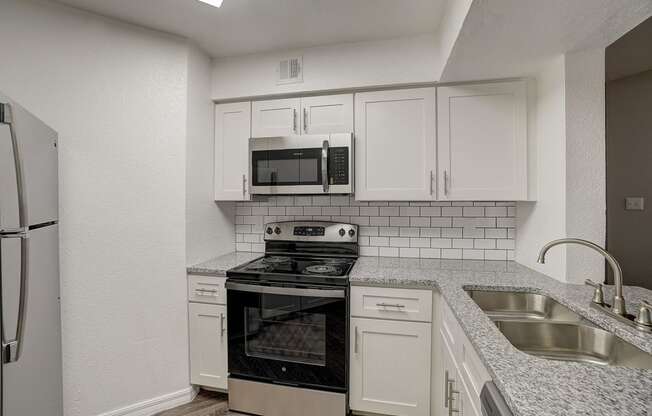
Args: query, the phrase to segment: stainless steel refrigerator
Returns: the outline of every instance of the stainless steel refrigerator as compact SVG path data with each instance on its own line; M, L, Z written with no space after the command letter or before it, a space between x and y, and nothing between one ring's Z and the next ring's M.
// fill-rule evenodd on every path
M0 289L1 301L0 316L2 339L0 382L2 386L0 416L59 416L63 415L62 394L62 371L58 232L58 178L57 133L8 97L0 93Z

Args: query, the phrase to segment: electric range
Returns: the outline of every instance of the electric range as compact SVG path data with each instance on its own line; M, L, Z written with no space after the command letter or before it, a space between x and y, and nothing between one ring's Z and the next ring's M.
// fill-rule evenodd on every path
M348 363L349 273L358 257L358 226L350 224L312 221L271 223L265 226L265 256L227 271L227 294L229 393L229 406L232 410L260 415L287 415L342 416L348 413Z

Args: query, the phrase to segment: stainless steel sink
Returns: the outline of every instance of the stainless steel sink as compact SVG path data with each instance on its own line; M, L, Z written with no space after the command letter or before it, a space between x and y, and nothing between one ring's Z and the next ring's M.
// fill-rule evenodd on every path
M533 293L478 290L466 290L468 294L493 321L506 338L519 350L538 357L555 360L582 362L612 366L652 369L652 354L647 353L608 332L597 327L577 314L548 296Z
M521 292L509 292L478 290L465 290L469 295L488 316L494 320L521 320L525 319L532 320L560 321L565 322L578 322L582 320L582 317L548 296L538 294Z
M515 321L498 321L494 321L499 329L516 348L524 352L538 357L556 360L583 362L604 365L635 368L652 369L652 355L645 352L604 330L583 324L551 322Z

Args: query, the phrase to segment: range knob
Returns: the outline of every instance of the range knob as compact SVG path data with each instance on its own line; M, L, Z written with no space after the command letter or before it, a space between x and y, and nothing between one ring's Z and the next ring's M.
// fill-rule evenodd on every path
M271 227L267 227L266 232L267 234L271 235L273 233L273 229Z
M350 229L348 233L350 237L353 237L355 235L355 231L354 229Z
M276 234L280 234L281 232L281 231L280 227L276 226L278 227L275 227L274 231Z
M343 228L342 227L339 231L339 235L342 237L344 237L346 233L345 229Z

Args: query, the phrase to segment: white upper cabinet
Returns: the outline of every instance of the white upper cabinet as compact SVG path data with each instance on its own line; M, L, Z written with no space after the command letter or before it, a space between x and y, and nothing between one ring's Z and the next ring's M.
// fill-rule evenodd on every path
M268 137L307 134L349 133L353 131L353 94L339 94L338 95L320 96L286 99L258 101L253 103L252 114L252 137Z
M438 182L439 200L526 200L528 175L527 168L527 118L526 85L524 81L475 84L439 87L437 91L438 101Z
M230 201L249 200L247 189L248 161L248 140L251 135L251 105L249 101L241 103L221 104L215 106L215 146L214 169L215 200L226 200Z
M356 94L355 99L356 170L356 191L355 196L357 200L431 200L436 198L433 180L435 172L435 135L436 131L435 88L427 88L381 91Z
M337 95L308 97L301 98L302 115L301 122L301 128L302 134L320 134L343 133L349 133L353 132L353 94L341 94Z
M274 100L256 101L252 103L252 137L271 137L293 135L300 134L300 98L292 98L288 99L280 99Z

